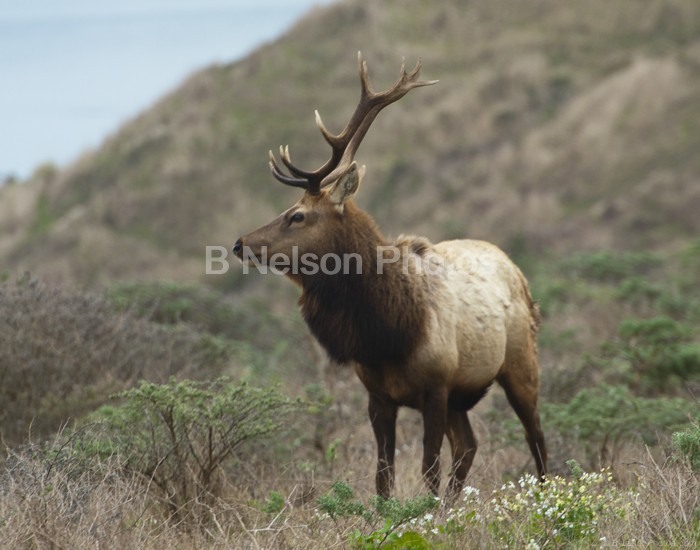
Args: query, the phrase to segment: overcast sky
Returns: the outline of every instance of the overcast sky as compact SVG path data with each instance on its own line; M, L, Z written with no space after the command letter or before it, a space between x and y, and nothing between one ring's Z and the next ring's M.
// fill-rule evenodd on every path
M331 0L25 0L0 0L0 180L11 174L26 178L38 164L48 161L63 165L77 157L82 150L95 147L124 121L147 107L197 69L215 62L227 62L240 58L261 44L278 36L314 5L328 4Z

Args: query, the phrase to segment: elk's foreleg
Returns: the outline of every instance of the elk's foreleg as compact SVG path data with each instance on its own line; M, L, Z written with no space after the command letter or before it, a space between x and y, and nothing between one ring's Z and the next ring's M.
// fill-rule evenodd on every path
M429 490L437 496L440 483L440 452L446 428L447 416L447 392L444 387L426 392L423 408L423 414L424 428L422 473Z
M376 478L376 486L377 494L385 498L390 498L394 483L394 466L396 422L398 405L389 398L370 392L368 411L371 424L376 438L378 454Z

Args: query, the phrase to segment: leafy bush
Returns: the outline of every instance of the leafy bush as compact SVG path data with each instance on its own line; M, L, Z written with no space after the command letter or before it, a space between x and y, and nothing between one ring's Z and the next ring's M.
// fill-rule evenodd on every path
M682 252L680 260L681 260L680 280L683 288L689 291L697 290L697 285L700 278L700 239L696 239Z
M280 492L276 491L270 491L266 499L263 509L266 513L272 514L276 514L283 510L285 505L285 501L283 496Z
M355 547L367 549L380 548L402 548L427 549L431 547L423 536L414 530L406 530L402 528L437 507L439 500L431 494L407 499L402 502L395 498L386 499L376 496L371 499L369 507L356 499L350 486L343 482L335 482L329 492L318 498L318 509L326 516L335 521L342 518L360 517L369 528L370 533L364 533L358 529L354 530L349 540ZM379 523L383 523L381 527L376 528Z
M637 320L633 319L623 320L618 329L619 341L608 348L608 353L623 360L628 364L625 378L633 385L643 389L664 390L677 386L679 382L700 375L700 345L692 343L694 331L692 327L667 317L656 317L649 319Z
M621 323L619 330L620 337L624 339L631 345L639 344L653 346L665 346L674 345L680 342L686 341L692 336L693 332L691 328L669 318L665 317L656 317L651 319L637 320L626 320Z
M633 276L622 280L616 291L616 297L622 300L637 304L641 302L649 302L657 300L664 294L664 289L662 285L650 281L642 277L637 276Z
M675 280L667 280L655 282L639 277L632 277L621 282L615 293L617 298L644 314L649 311L653 314L668 316L681 321L693 323L700 321L700 302L696 297L696 292L682 291L683 283Z
M661 264L661 259L655 255L645 252L627 252L601 251L596 253L580 254L573 257L564 264L564 271L567 275L575 277L582 277L591 281L613 283L631 277L647 273Z
M601 386L582 390L568 402L563 404L545 403L541 406L545 425L550 430L555 430L559 432L563 441L568 441L569 445L580 444L587 454L590 465L612 463L622 442L641 438L648 445L657 443L662 432L669 434L674 430L687 424L688 412L694 407L688 401L678 398L647 398L634 396L626 386Z
M124 470L141 476L158 487L173 516L179 520L194 510L197 504L210 501L216 494L217 476L225 462L241 460L240 452L243 446L267 438L283 429L287 415L299 408L299 402L291 400L275 390L255 388L244 384L235 384L224 378L212 382L174 381L161 385L145 382L118 395L123 401L120 405L100 407L89 419L99 426L92 441L85 439L85 446L75 449L86 456L104 457L116 456Z
M345 517L354 516L364 517L368 511L362 503L358 500L354 500L354 494L351 487L346 482L334 482L330 491L318 498L317 502L319 510L334 520ZM368 515L366 519L370 519Z
M243 320L241 315L224 300L222 294L199 285L157 281L115 283L106 290L106 297L121 311L129 311L138 316L146 318L160 324L176 325L183 322L193 325L205 331L216 335L233 336L232 331L240 330L240 324Z
M682 431L677 432L673 434L673 442L674 446L689 462L693 470L700 471L700 424L696 421L689 427Z

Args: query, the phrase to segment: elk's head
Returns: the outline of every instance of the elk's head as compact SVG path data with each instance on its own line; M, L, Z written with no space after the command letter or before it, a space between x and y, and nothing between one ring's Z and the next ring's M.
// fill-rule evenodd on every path
M399 80L389 89L378 93L373 91L369 82L366 64L358 51L358 60L361 85L361 96L356 109L343 131L336 135L329 133L316 110L316 124L332 150L331 157L316 171L304 171L292 163L288 147L280 147L280 157L288 172L282 169L270 150L269 163L273 176L282 183L304 189L305 193L297 203L266 225L238 239L233 248L233 253L244 261L252 255L260 261L268 260L275 254L281 254L291 257L295 246L297 254L313 253L320 256L329 251L334 235L342 234L352 206L348 207L364 175L365 167L359 167L353 159L357 150L373 121L382 109L406 95L413 88L430 85L438 82L418 80L421 66L420 58L412 71L407 73L402 63Z

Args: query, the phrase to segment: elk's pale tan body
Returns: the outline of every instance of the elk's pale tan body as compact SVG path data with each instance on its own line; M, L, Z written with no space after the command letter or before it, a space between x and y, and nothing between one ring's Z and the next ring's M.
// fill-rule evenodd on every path
M432 245L423 253L422 262L433 262L434 268L422 275L413 272L417 283L424 286L430 299L426 318L426 340L417 350L409 363L395 366L395 372L385 391L398 401L405 402L414 380L424 378L432 383L439 380L458 394L470 394L477 393L490 385L506 365L506 356L517 357L525 350L532 352L533 337L537 330L537 315L521 272L500 249L487 242L471 240L453 240ZM357 372L362 377L362 367Z
M282 161L292 175L285 174L270 153L270 166L277 180L307 190L301 200L270 223L238 240L233 250L242 260L285 255L351 255L361 258L361 273L291 272L288 276L303 289L300 302L302 314L313 334L337 363L352 363L369 396L369 416L377 440L378 458L376 481L378 494L389 497L393 484L397 407L408 406L422 411L424 423L424 450L422 470L430 491L437 493L440 481L439 452L445 435L451 444L453 461L448 493L455 495L462 487L477 448L467 413L497 380L521 420L541 479L546 474L546 450L537 410L539 380L536 347L539 314L522 273L500 249L484 241L456 240L433 244L421 237L402 237L392 242L383 237L373 220L352 201L364 173L352 159L377 112L415 88L433 83L418 80L420 62L410 74L403 71L394 88L377 94L371 91L364 62L360 59L362 94L358 107L343 132L332 136L317 116L317 124L332 148L332 157L319 169L310 173L293 166L287 148L280 150Z

